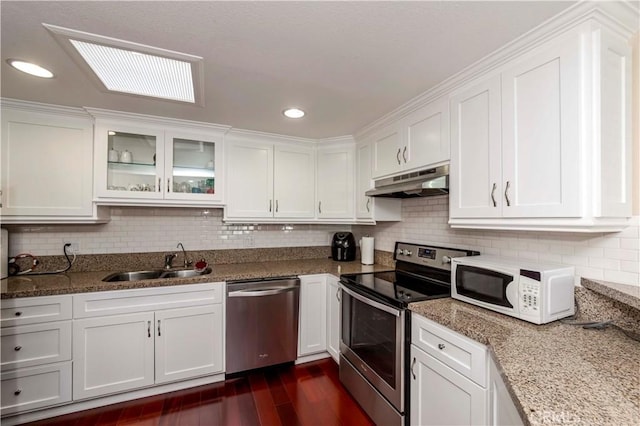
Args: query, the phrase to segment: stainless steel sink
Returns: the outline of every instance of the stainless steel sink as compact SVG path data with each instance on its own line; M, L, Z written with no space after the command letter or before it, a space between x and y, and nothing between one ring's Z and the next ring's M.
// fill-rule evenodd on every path
M210 274L213 270L209 267L202 271L198 271L193 269L173 270L155 270L141 271L119 272L111 274L103 278L102 281L107 282L114 282L133 281L151 279L183 278L186 278Z
M162 274L160 278L186 278L204 275L211 273L212 269L209 267L201 271L199 271L192 269L176 270L170 271L166 271Z

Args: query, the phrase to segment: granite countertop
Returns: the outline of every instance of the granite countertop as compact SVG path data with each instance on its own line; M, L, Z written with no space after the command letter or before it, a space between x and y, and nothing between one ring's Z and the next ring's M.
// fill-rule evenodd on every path
M640 425L640 342L632 340L617 328L585 329L557 321L546 325L535 325L451 299L440 299L410 304L411 310L487 346L496 363L524 421L532 425L559 424L610 425ZM585 302L585 310L591 309Z
M342 273L348 273L369 272L394 269L392 267L380 265L362 265L359 261L345 262L339 262L325 258L321 259L306 259L211 265L213 270L211 274L189 278L154 279L125 282L102 282L102 278L116 271L82 272L71 272L54 275L28 275L11 277L1 280L0 287L0 295L2 299L78 293L128 289L166 286L256 278L329 273L338 276Z

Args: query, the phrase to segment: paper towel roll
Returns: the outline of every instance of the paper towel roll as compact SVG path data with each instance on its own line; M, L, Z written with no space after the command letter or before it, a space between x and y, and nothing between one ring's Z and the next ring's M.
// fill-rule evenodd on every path
M370 265L374 264L374 237L362 237L360 242L361 260L362 265Z

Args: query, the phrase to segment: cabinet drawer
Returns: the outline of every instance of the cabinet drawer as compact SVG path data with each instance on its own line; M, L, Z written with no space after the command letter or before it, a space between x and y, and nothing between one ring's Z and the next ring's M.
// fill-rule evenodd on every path
M26 411L71 401L71 362L55 364L18 370L1 374L1 407L2 415L12 414L21 411Z
M412 332L411 340L413 344L451 368L483 387L487 387L487 347L423 317L413 312L412 317Z
M222 303L224 295L224 283L210 283L125 290L79 294L73 296L73 303L74 319L111 315L145 312L151 311Z
M54 296L23 298L9 299L1 300L0 326L5 327L48 322L72 319L72 298L70 294L63 296Z
M0 330L0 367L4 371L69 360L71 359L71 321L64 321L48 324L37 324L15 327L8 327Z

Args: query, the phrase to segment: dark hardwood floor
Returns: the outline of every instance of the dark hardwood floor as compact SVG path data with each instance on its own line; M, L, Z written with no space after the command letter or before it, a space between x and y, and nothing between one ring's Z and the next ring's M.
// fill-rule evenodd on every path
M30 426L120 426L124 425L151 426L186 426L245 425L249 426L300 425L373 425L373 423L346 391L339 382L337 365L329 359L296 366L278 366L253 372L219 383L98 408L31 423Z

